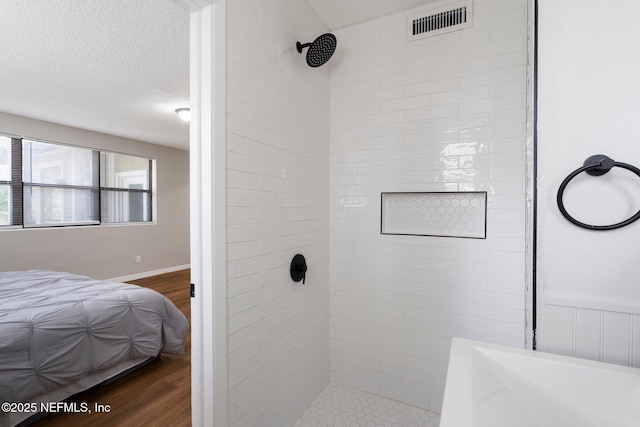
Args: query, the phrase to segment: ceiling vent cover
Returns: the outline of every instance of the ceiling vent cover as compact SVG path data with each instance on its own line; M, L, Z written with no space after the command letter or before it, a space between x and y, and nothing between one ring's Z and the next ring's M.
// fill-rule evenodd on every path
M458 3L452 6L435 10L433 9L418 11L408 18L408 40L411 41L433 36L454 31L472 26L472 1L467 1L462 3Z

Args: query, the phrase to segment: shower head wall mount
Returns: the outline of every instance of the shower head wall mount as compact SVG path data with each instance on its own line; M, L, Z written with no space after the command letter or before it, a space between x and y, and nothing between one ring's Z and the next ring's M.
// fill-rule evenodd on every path
M306 55L306 62L311 67L319 67L328 61L335 51L337 44L337 39L332 33L325 33L316 38L313 42L302 44L299 40L296 44L297 50L301 54L303 49L307 47L309 48Z

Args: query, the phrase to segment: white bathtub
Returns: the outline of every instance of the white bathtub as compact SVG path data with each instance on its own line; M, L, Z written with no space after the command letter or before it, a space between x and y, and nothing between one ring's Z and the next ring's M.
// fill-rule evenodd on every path
M615 427L640 426L640 369L608 364L581 359L507 347L454 338L450 355L440 427Z

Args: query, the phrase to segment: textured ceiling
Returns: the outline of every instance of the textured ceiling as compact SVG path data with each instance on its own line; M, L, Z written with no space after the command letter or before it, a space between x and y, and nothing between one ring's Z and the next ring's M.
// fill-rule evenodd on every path
M189 17L187 12L175 3L184 4L186 0L101 0L0 0L1 13L0 42L0 112L4 112L153 143L187 149L189 142L189 125L179 120L174 110L189 104ZM332 30L410 8L433 0L308 0L323 21Z
M170 0L1 0L0 51L0 111L169 146L188 148L189 125L179 120L173 110L189 105L189 15Z
M333 30L404 10L430 2L435 0L308 0L309 4L315 9L317 13L328 27Z

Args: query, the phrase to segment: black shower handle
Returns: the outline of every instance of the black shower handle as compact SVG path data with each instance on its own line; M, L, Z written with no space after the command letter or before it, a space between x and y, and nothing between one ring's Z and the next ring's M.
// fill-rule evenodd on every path
M297 265L296 267L296 271L301 274L302 274L302 283L305 284L306 278L307 265Z
M304 256L300 254L297 254L293 257L290 268L290 273L291 277L294 282L299 282L301 279L303 284L305 284L307 268L306 261Z

